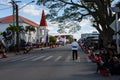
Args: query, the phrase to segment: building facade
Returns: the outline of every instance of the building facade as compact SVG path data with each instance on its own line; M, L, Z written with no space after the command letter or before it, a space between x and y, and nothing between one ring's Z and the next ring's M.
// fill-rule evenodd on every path
M22 16L19 16L19 27L23 28L24 29L27 27L31 26L34 27L35 31L30 31L26 32L24 31L20 32L20 39L25 40L25 42L27 42L36 43L38 39L41 40L43 41L41 42L45 42L46 37L47 33L47 31L46 27L43 26L45 25L40 24L40 25ZM4 32L10 25L13 25L17 22L13 22L13 15L11 15L6 17L0 18L0 32ZM16 40L16 34L15 36L15 40ZM14 17L16 17L15 14ZM16 21L15 19L14 21ZM15 42L17 41L13 41Z
M48 27L46 19L44 10L42 10L42 14L39 27L37 27L37 37L36 35L37 42L41 42L39 43L43 42L41 43L46 43L50 40L47 39L49 39L48 36L49 38L48 31Z
M99 33L95 31L91 32L93 33L87 33L81 34L81 40L84 40L88 38L93 38L91 39L97 43L99 38Z

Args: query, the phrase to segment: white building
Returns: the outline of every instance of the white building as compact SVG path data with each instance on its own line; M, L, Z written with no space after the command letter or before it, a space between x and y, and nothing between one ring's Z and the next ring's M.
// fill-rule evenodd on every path
M95 31L91 32L93 33L87 33L81 34L81 40L83 40L89 37L95 37L92 39L97 40L99 39L99 33Z
M43 21L45 20L44 11L42 11L42 16L41 20L40 25L24 17L20 16L19 17L19 27L21 27L25 29L26 26L32 26L36 29L35 30L34 32L30 32L30 35L28 31L27 33L25 32L21 32L20 34L20 38L26 41L26 42L30 42L34 43L38 41L42 40L42 42L45 42L47 34L47 30L48 32L47 27L44 26L47 26L47 23ZM10 24L13 25L13 15L11 15L6 17L0 18L0 32L4 32L6 29L7 28L8 28ZM16 17L15 15L14 18ZM14 24L16 23L15 21Z
M42 11L42 14L40 24L38 28L37 26L37 37L36 38L38 42L40 42L47 43L48 41L48 27L47 22L45 17L45 13L43 9Z

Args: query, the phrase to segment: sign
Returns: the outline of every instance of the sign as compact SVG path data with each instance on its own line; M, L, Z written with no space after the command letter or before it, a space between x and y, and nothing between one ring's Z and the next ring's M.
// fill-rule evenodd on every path
M120 12L120 11L119 7L111 7L110 9L114 12Z
M116 29L116 21L114 20L110 26L114 31L118 31ZM118 30L119 32L120 28L120 21L118 19L118 26L119 24Z

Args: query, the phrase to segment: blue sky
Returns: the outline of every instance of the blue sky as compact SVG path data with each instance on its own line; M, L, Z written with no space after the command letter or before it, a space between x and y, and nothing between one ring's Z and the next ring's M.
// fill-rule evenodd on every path
M41 13L42 9L44 9L46 14L48 13L48 11L45 7L41 6L37 6L36 4L36 0L35 1L35 2L30 4L19 10L19 15L20 15L24 17L34 21L35 22L39 24L41 17ZM7 16L12 15L12 6L9 2L12 0L0 0L0 18ZM77 37L78 39L80 36L80 34L85 33L89 33L93 31L97 31L92 27L91 28L91 24L90 21L89 21L85 19L86 20L84 20L79 24L82 26L80 31L79 31L74 34L75 38ZM57 31L57 25L55 24L50 24L50 22L48 22L49 33L51 34L55 34L57 33L56 29ZM19 7L20 8L26 4L32 1L33 0L15 0L18 1L22 1L19 3L17 3ZM118 1L120 1L120 0L115 0L114 2L116 3Z
M36 22L39 23L41 15L41 10L44 8L40 6L37 6L35 2L33 3L32 3L19 10L19 15L23 16ZM7 4L12 0L0 0L0 4L4 4L5 5L0 5L0 12L0 17L9 16L7 15L12 15L12 5L11 4ZM22 2L18 3L17 3L19 7L20 8L26 4L32 1L33 0L18 0ZM9 8L7 9L1 10L2 9L4 8Z

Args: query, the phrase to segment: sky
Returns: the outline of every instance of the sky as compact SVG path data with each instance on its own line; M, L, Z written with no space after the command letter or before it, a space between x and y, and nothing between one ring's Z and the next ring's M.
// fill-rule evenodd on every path
M29 19L39 24L41 19L41 14L43 9L45 10L45 14L46 14L48 13L48 9L44 8L46 7L36 5L36 1L38 0L35 0L35 2L30 4L26 6L21 9L19 9L19 15ZM80 21L81 28L82 29L74 34L74 38L78 38L77 39L81 37L79 36L83 33L92 33L90 32L96 31L96 29L90 26L92 26L92 25L90 21L86 19L84 19L81 23ZM0 18L7 16L12 15L12 6L9 2L12 0L0 0ZM57 25L58 24L51 24L50 22L46 22L48 23L49 34L57 34L57 28L58 30ZM15 0L18 1L22 1L18 3L17 3L19 7L20 8L26 4L32 1L33 0ZM120 1L120 0L114 0L113 4L112 5L113 7L115 3L119 1Z

